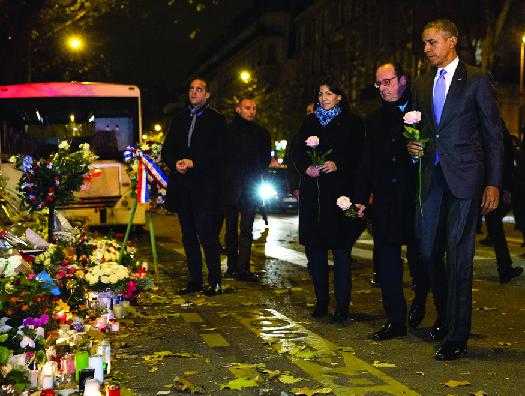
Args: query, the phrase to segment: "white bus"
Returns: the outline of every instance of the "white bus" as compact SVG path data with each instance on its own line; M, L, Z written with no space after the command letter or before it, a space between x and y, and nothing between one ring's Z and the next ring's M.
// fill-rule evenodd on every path
M88 189L77 193L75 202L58 208L67 218L88 225L108 225L127 224L133 202L129 178L126 173L122 153L126 147L139 141L141 137L141 98L138 86L104 83L65 82L67 83L34 83L0 86L0 152L2 160L2 174L8 178L8 185L14 190L21 174L7 161L10 156L16 154L28 154L37 158L48 156L50 152L55 151L59 142L68 139L75 150L80 143L87 142L99 157L95 165L102 170L102 175L92 178ZM140 204L134 218L134 224L145 224L145 211Z

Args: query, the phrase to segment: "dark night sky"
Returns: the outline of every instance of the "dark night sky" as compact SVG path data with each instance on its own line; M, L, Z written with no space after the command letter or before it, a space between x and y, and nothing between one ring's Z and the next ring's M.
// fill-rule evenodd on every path
M107 55L112 59L111 64L117 79L122 82L138 84L139 86L173 88L184 81L202 55L216 38L228 31L235 17L250 7L254 1L248 0L222 0L216 5L208 4L204 10L197 12L194 3L191 7L187 1L177 0L174 5L168 6L168 0L132 0L126 12L126 16L115 14L104 17L100 20L102 26L93 26L96 30L102 32L102 40L108 41L104 47L112 49L112 53ZM191 39L192 31L195 36Z

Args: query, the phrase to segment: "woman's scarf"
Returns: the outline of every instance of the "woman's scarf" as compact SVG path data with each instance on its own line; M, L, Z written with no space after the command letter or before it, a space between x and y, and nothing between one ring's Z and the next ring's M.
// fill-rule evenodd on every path
M315 111L315 114L319 121L319 122L322 126L326 126L329 122L341 113L341 108L338 103L335 106L327 110L323 109L321 105L318 105Z

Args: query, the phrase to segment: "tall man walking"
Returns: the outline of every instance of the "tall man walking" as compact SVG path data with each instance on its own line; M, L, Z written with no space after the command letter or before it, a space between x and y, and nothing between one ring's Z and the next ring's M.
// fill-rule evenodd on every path
M250 271L250 261L253 238L252 234L255 215L260 199L258 195L258 189L271 159L271 140L269 132L264 128L255 122L256 110L256 102L248 98L243 98L236 107L236 115L229 126L227 136L227 154L224 190L224 196L226 227L227 270L225 276L234 277L243 281L258 281L257 275ZM240 232L239 229L239 214L240 216Z
M472 276L476 226L480 206L483 215L492 211L498 206L502 174L502 126L494 85L490 75L459 60L456 51L458 36L457 28L452 21L440 19L427 24L422 35L425 53L433 69L416 82L414 92L414 109L422 112L421 128L424 134L432 140L424 150L420 143L410 142L407 147L411 155L423 155L422 214L418 207L416 224L422 258L427 266L438 311L438 318L433 329L435 334L444 338L435 355L436 360L455 360L467 352L467 342L470 335L472 307ZM446 251L446 271L441 261L442 253Z
M188 94L189 104L187 108L175 114L169 129L162 151L162 158L171 170L165 204L166 209L177 212L182 234L182 240L186 256L190 279L188 285L178 293L185 294L203 290L203 279L201 245L204 251L208 273L208 286L204 290L207 295L214 295L221 292L220 249L217 220L222 210L222 172L225 156L226 123L224 117L208 105L210 94L206 81L198 77L190 83Z

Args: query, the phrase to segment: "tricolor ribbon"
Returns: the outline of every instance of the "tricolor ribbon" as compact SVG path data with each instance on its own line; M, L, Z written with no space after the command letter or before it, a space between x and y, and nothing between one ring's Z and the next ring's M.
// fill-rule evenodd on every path
M149 192L148 188L149 176L162 188L167 189L167 178L154 161L154 160L132 145L129 145L124 151L124 161L128 163L136 159L139 159L139 164L137 178L137 201L140 203L144 203L149 202Z

